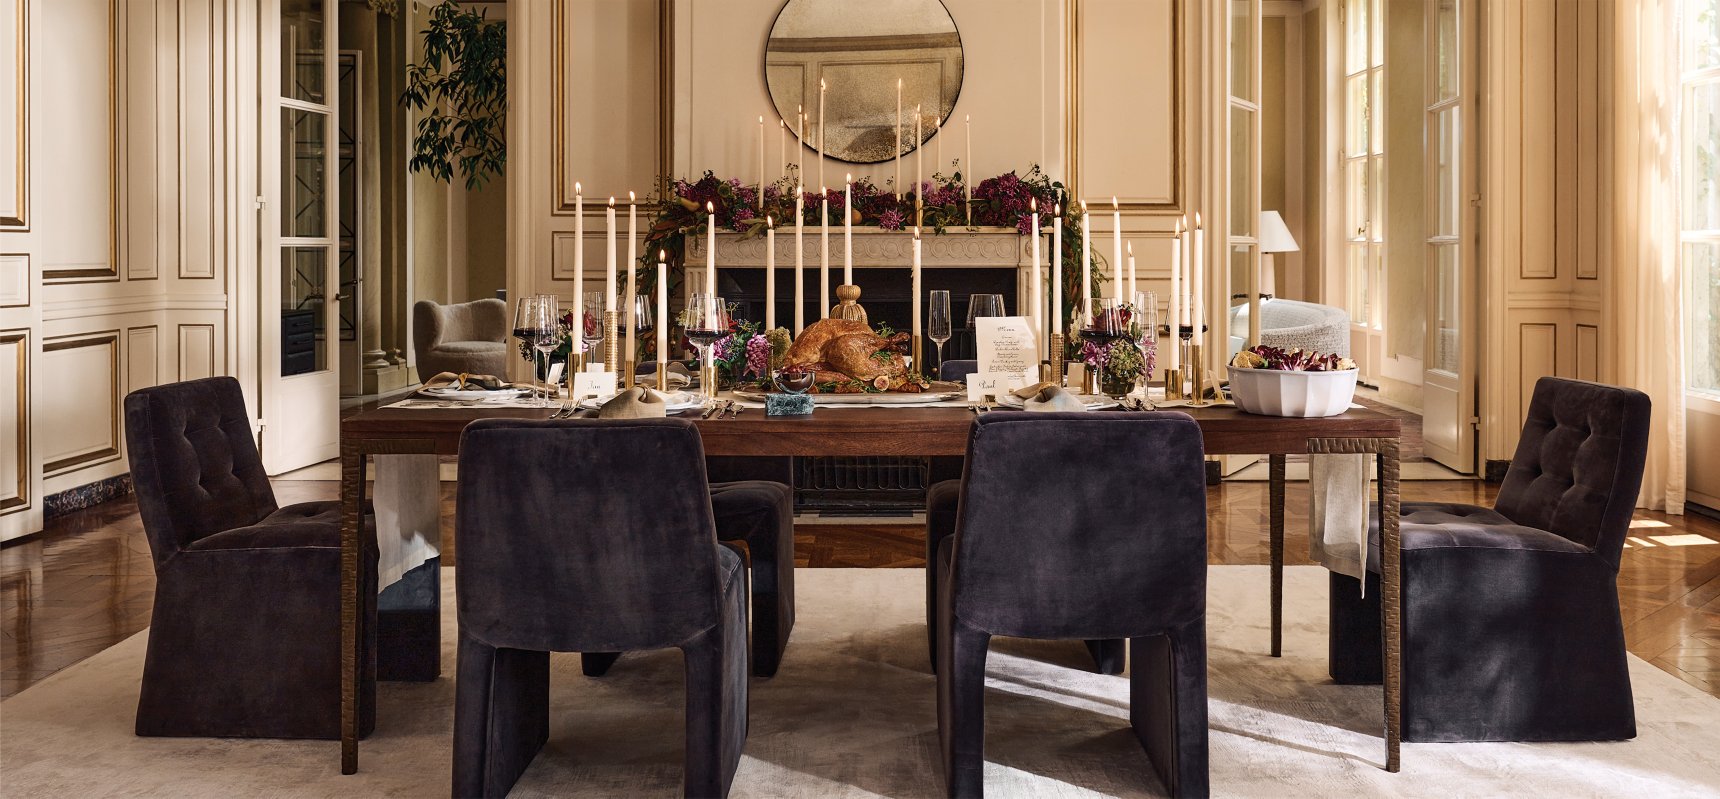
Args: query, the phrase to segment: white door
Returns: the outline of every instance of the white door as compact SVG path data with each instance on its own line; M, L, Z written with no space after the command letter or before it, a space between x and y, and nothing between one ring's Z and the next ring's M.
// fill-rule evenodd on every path
M1424 137L1426 154L1428 279L1427 293L1429 326L1425 346L1423 429L1425 455L1461 473L1475 472L1475 404L1476 344L1473 331L1478 330L1474 246L1475 236L1474 205L1464 199L1476 193L1475 155L1470 127L1474 121L1471 60L1460 55L1475 48L1473 3L1469 0L1427 0L1427 97Z
M262 14L263 32L277 31L276 41L265 41L260 73L263 101L259 159L262 178L261 309L262 454L266 470L274 475L338 456L339 382L337 239L338 208L336 103L338 95L333 44L337 41L334 0L266 0Z
M1384 359L1384 277L1385 273L1384 142L1383 84L1385 56L1381 0L1345 0L1339 7L1343 36L1339 51L1342 67L1342 160L1344 305L1351 318L1351 353L1359 368L1359 380L1377 386Z

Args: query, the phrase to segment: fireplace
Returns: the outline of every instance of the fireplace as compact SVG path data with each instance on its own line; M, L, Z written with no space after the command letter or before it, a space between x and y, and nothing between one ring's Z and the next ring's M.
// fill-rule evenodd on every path
M943 347L945 359L974 358L974 332L965 326L970 294L1001 293L1010 312L1019 312L1018 298L1025 293L1031 276L1030 241L1011 228L956 230L922 237L922 290L947 289L951 294L952 339ZM960 459L876 458L795 458L792 469L797 509L841 515L899 513L923 508L925 490L935 480L960 476ZM855 281L863 291L860 301L874 325L882 323L900 331L912 330L911 235L868 228L854 231ZM741 318L762 323L765 318L765 239L740 240L737 234L719 233L717 260L719 289ZM776 237L776 321L779 327L794 327L794 239L792 227ZM808 324L822 317L818 295L820 243L816 230L808 230L803 242L806 271L806 320ZM704 286L705 237L689 237L686 286ZM842 274L842 231L831 231L830 303ZM928 374L936 371L935 345L927 339L922 346Z

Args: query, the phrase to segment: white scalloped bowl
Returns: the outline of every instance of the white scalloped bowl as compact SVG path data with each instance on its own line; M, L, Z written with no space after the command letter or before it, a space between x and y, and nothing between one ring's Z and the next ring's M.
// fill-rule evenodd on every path
M1296 371L1240 368L1231 365L1228 369L1232 397L1239 408L1250 413L1283 417L1322 417L1340 414L1349 408L1354 396L1357 374L1355 369L1336 371Z

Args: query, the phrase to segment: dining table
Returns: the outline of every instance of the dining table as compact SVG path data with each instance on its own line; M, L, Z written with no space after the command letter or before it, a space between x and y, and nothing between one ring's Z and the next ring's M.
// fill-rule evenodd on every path
M1386 771L1399 772L1401 728L1401 546L1399 528L1399 420L1387 414L1357 406L1331 417L1295 418L1255 415L1226 404L1159 410L1187 413L1200 425L1206 455L1266 455L1269 460L1270 655L1281 657L1286 463L1291 454L1372 454L1377 460L1383 654L1383 732ZM378 407L349 416L341 423L341 771L349 775L358 769L361 610L360 579L368 466L374 458L404 455L457 456L462 432L470 422L490 418L547 419L558 409L474 404L451 407ZM964 456L975 411L968 407L819 407L811 415L771 417L760 411L707 418L691 413L707 456Z

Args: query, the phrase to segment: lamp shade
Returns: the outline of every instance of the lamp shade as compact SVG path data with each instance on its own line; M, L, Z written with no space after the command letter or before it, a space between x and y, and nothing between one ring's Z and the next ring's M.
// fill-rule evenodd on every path
M1278 211L1263 211L1260 216L1259 233L1259 246L1261 251L1266 253L1299 251L1299 247Z

